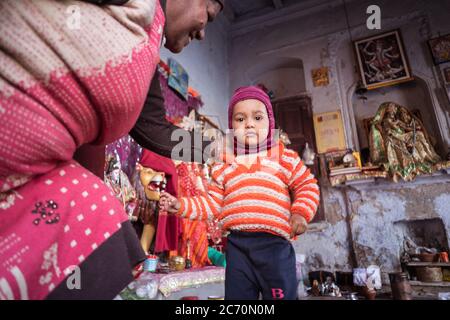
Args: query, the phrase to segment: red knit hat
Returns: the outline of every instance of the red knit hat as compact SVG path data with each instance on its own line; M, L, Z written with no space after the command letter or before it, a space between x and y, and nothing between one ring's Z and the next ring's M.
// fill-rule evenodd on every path
M229 129L232 129L233 111L234 107L238 102L246 100L253 99L261 101L266 107L267 112L269 120L269 129L271 130L275 129L275 122L272 105L269 97L265 91L258 87L254 86L248 86L246 87L241 87L236 90L233 95L230 102L228 111L229 115Z
M254 86L247 86L245 87L241 87L236 90L233 95L230 102L228 111L229 115L229 129L232 129L233 115L233 110L235 105L241 101L252 99L259 100L265 105L267 113L269 120L269 129L267 143L267 149L273 146L273 137L275 126L275 120L272 105L269 97L265 91L258 87Z

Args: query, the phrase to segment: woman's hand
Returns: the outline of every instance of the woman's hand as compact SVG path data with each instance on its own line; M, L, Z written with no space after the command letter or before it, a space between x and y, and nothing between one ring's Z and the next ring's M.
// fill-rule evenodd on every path
M166 192L161 192L159 203L159 204L160 211L165 211L169 213L177 213L180 207L180 204L177 198Z
M303 234L307 229L307 223L306 219L302 216L297 214L295 214L291 216L290 220L291 230L292 228L291 234L291 238Z

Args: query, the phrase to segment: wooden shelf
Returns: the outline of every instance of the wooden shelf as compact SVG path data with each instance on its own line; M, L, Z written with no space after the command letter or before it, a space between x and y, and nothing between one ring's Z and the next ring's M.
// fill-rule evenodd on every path
M412 267L446 267L450 268L450 263L442 262L410 262L405 264L407 265L405 266Z
M409 281L411 286L430 287L443 287L450 288L450 282L443 281L441 282L427 282L415 281L411 280Z

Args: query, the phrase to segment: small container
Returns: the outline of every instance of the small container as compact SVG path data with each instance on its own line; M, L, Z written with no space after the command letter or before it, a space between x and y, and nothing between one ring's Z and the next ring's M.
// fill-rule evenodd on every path
M171 269L177 271L181 271L185 269L186 264L185 259L181 256L175 256L170 258L169 265Z
M399 272L401 273L390 273L389 276L391 286L392 294L394 300L412 300L412 295L413 291L408 279L408 275L403 272Z
M444 263L448 263L449 261L449 257L447 252L440 252L439 257L439 261Z
M420 253L418 256L421 262L434 262L438 261L439 256L438 254L426 253Z
M443 281L450 282L450 269L446 268L445 267L442 271L443 275Z
M357 292L343 292L343 295L346 300L359 300L357 294Z
M144 262L144 266L143 267L144 271L153 272L155 272L157 267L158 262L158 258L154 256L150 256L152 257L148 257Z
M362 291L362 295L368 300L375 300L377 294L376 290L372 288L370 289L366 286L367 287L363 287Z
M185 268L187 269L191 269L192 267L192 263L190 259L186 259L185 262L186 262L185 264Z
M417 276L418 280L422 282L439 282L443 281L443 277L442 270L440 267L418 267L416 268Z

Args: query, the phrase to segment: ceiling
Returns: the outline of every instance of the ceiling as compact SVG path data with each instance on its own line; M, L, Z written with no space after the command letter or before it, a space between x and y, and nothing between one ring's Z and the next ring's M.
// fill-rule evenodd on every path
M226 0L226 6L225 13L228 19L232 22L237 22L245 20L251 18L265 15L290 6L300 3L305 0Z

